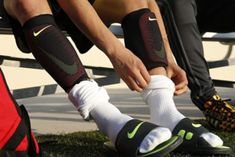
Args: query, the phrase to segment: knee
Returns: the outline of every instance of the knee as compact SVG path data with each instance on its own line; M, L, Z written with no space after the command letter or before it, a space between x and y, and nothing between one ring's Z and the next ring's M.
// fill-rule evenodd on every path
M124 1L127 3L135 6L144 7L148 6L148 1L134 0L127 0L129 1Z
M9 14L15 18L18 19L21 24L23 24L29 19L35 16L42 14L51 14L51 11L49 6L47 2L47 0L4 0L4 6Z
M148 8L148 4L147 1L143 0L123 0L123 5L129 12L144 8Z
M29 13L31 9L32 9L30 5L27 4L27 1L29 0L5 0L4 3L5 8L8 13L13 16L17 18L19 17L17 16L23 15L27 15L27 13Z

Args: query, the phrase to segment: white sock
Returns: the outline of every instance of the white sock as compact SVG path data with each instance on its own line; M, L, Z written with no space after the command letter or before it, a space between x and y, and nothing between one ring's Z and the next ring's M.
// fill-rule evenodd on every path
M158 125L169 128L172 132L175 127L185 116L178 111L175 105L173 98L173 96L175 88L174 84L168 77L161 75L153 75L155 76L151 76L151 80L149 85L147 89L144 90L141 94L144 100L150 107L150 121ZM211 146L219 146L223 145L223 141L216 135L212 133L206 133L201 135Z
M91 114L95 121L100 131L104 133L111 139L112 143L115 143L117 135L123 127L129 120L134 119L129 116L121 113L116 107L111 104L103 104L105 105L100 105L95 107L91 112ZM140 152L142 153L147 152L151 150L161 143L171 138L171 133L169 129L161 127L157 127L159 128L154 129L145 137L140 146Z
M166 127L170 129L172 131L175 127L177 123L186 117L180 113L177 109L174 102L173 98L173 94L175 89L174 84L170 79L165 76L161 75L154 75L156 76L151 76L151 80L149 85L148 88L141 93L143 98L150 107L150 121L160 126Z
M89 114L91 110L97 106L109 101L109 97L105 89L101 87L99 87L97 83L93 80L85 80L87 81L83 81L78 84L75 85L70 91L68 96L70 100L74 105L77 109L82 117L86 120L89 120L90 116Z
M89 119L90 114L92 116L101 132L107 135L115 145L116 138L118 134L123 127L127 122L133 118L127 115L123 114L113 105L109 101L109 97L105 89L101 87L99 87L95 81L83 81L73 87L69 94L69 98L73 103L80 113L84 119ZM165 128L156 128L149 133L144 139L141 144L140 149L143 153L151 150L161 143L167 140L171 137L171 133L169 129Z
M171 131L167 128L161 127L159 127L155 129L148 133L148 134L144 139L141 144L140 149L139 148L140 153L144 153L154 149L155 147L171 138L172 136L172 135Z
M127 122L133 118L127 115L121 113L115 106L110 103L106 102L108 103L104 103L95 107L90 113L97 125L100 131L106 134L110 139L113 143L115 143L117 135L126 123Z

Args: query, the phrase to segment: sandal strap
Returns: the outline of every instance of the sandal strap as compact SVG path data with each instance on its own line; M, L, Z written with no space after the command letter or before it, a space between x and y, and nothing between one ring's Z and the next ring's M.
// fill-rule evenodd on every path
M204 139L200 137L203 133L208 133L209 131L204 127L200 124L195 123L191 120L187 118L184 118L178 123L172 133L174 134L172 135L177 135L182 137L184 141L182 145L179 147L183 147L185 145L191 145L203 147L203 146L208 147L209 144Z
M134 157L138 155L140 145L143 140L147 134L155 128L157 127L156 125L138 120L134 119L129 121L128 121L119 133L117 137L116 144L116 148L120 154L130 157Z

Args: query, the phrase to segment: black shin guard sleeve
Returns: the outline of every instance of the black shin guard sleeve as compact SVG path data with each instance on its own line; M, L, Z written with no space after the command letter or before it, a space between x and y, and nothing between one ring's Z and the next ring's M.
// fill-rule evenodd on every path
M157 67L166 67L167 65L167 61L163 42L160 30L156 20L157 20L154 14L148 9L140 9L129 14L124 17L122 22L122 26L124 33L125 44L127 48L131 50L134 54L140 58L145 65L148 70L150 70Z
M54 79L64 90L68 92L72 88L74 84L78 83L83 80L87 79L88 77L82 64L76 52L71 44L64 34L58 29L55 23L52 15L41 15L34 17L26 22L23 27L25 35L26 40L33 54L36 59L42 66Z

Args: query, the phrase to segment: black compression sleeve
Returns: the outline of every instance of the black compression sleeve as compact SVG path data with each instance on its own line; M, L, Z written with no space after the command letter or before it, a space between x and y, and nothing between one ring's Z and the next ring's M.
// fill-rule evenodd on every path
M71 44L64 34L57 27L55 23L52 15L47 14L45 15L41 15L34 17L26 22L23 27L25 35L26 40L34 56L48 73L52 76L55 80L64 90L68 92L73 86L75 84L83 80L88 78L84 68L76 52Z

